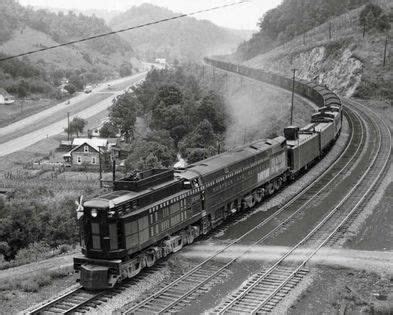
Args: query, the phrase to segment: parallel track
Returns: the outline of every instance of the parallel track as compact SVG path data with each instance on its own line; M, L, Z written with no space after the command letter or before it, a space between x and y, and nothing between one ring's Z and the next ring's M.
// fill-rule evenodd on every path
M85 291L82 287L78 287L52 300L40 305L36 308L29 311L28 314L54 314L58 313L65 314L70 314L81 308L104 294L104 291L95 292L93 291Z
M258 313L271 313L275 307L307 273L305 266L320 248L332 241L340 229L347 227L361 210L384 173L390 157L391 149L391 132L382 119L378 118L375 114L363 107L360 114L364 115L367 110L367 117L374 128L374 134L378 139L373 148L369 166L360 178L357 183L337 206L331 210L327 216L309 233L299 242L280 258L267 270L255 275L246 285L232 295L214 310L216 314L245 312L253 314ZM352 101L347 104L354 109L359 108L359 103L354 106Z
M137 283L145 277L151 274L153 274L163 266L160 262L158 264L148 269L144 270L139 274L131 279L125 281L118 286L112 289L93 291L89 291L80 286L70 290L65 293L25 311L25 314L68 314L85 313L93 310L98 306L107 302L108 300Z
M225 277L225 271L238 259L256 245L260 244L269 238L273 237L275 233L303 211L306 205L319 199L323 198L324 193L332 187L353 167L362 151L361 149L365 144L365 131L362 120L352 111L346 112L352 131L350 140L345 150L340 156L321 176L298 195L269 217L248 232L219 251L167 286L140 302L132 306L125 311L126 314L141 313L155 313L178 312L188 304L200 294L206 291L219 278ZM252 244L248 246L247 250L240 253L233 259L226 263L220 263L214 260L220 254L242 241L246 241L247 237L253 240ZM279 222L272 229L262 236L259 235L256 241L251 235L256 233L263 226L274 219ZM210 267L214 264L215 268Z

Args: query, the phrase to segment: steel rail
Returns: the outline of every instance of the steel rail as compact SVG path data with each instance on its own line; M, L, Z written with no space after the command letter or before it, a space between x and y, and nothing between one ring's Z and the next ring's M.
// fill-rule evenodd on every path
M276 217L294 203L294 202L302 197L330 172L341 160L349 150L351 145L354 140L354 133L351 128L351 136L347 143L346 147L340 155L336 159L315 181L299 194L290 200L282 207L273 214L260 223L252 229L217 252L171 283L144 300L128 309L125 313L129 314L144 306L169 289L188 277L193 274L207 263L211 261L220 254L235 244L239 242L251 233L264 225ZM281 222L278 226L248 247L248 249L216 271L215 273L184 294L178 299L160 311L160 312L164 312L169 309L194 292L209 281L214 277L225 269L235 261L246 253L254 246L265 240L297 214L321 192L337 178L347 167L353 160L359 151L363 140L363 126L359 118L357 116L361 131L361 140L350 160L341 168L339 172L320 189L317 192L313 193L313 196L303 203L301 207L294 213ZM347 113L346 115L351 126L354 128L354 119ZM356 113L350 113L356 117Z
M375 164L378 154L381 150L382 141L382 137L379 127L376 128L379 134L379 142L378 149L366 171L340 203L305 237L301 241L285 254L255 282L223 308L221 308L218 314L222 314L233 306L237 302L247 295L250 291L261 283L268 276L292 253L319 230L338 210L352 195L358 186L362 184L364 179L368 174ZM326 244L337 231L345 223L358 207L374 186L385 169L389 159L388 157L384 163L378 174L375 178L373 182L369 187L366 192L349 213L341 222L317 248L311 252L311 253L288 277L261 303L251 312L254 313L258 311L290 281L319 250L322 247ZM389 153L391 150L391 137L390 142ZM375 121L373 125L378 126Z
M106 293L106 290L100 291L94 293L84 290L82 286L76 288L57 297L43 304L41 304L37 307L27 311L26 314L30 314L32 315L37 314L41 314L42 312L49 311L53 308L55 308L57 304L65 302L72 297L74 300L78 293L93 294L91 297L84 298L80 303L68 302L73 305L68 308L63 310L62 314L68 314L73 312L82 306L96 299Z
M388 132L389 144L387 157L386 157L384 162L378 173L367 190L349 213L345 217L340 223L325 239L317 248L312 251L309 255L287 279L283 281L281 285L262 302L258 307L254 309L251 313L254 314L259 310L275 295L283 288L310 259L330 240L333 236L349 219L366 198L366 197L372 190L377 183L384 172L389 161L392 147L392 142L391 133L389 128L383 119L379 119L382 123ZM377 126L380 141L379 142L377 153L373 158L372 162L355 187L350 191L354 191L360 183L366 176L371 170L374 167L382 148L383 136L380 125L373 121L375 126ZM370 112L374 115L376 114L363 105L357 102L355 102L359 105Z
M274 271L285 259L301 245L313 235L335 212L352 192L354 188L353 187L350 191L340 202L328 215L324 217L322 221L315 227L299 242L278 259L273 265L260 276L256 282L251 285L238 296L229 303L222 308L217 314L222 314L226 311L230 309L234 304L244 297L262 281ZM362 130L362 139L364 136L364 130ZM358 181L357 185L360 182Z

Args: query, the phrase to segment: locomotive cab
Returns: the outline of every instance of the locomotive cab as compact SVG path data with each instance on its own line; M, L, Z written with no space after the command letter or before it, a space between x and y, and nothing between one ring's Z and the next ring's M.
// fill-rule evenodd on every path
M123 256L123 250L119 241L119 234L120 234L116 211L108 206L108 204L99 204L99 200L94 200L86 202L84 206L84 215L82 220L84 234L81 241L82 249L82 253L86 255L86 257L100 259L100 258L111 259L117 259Z
M120 241L120 237L119 224L116 213L107 203L102 200L93 199L84 203L84 214L80 220L81 229L81 244L83 256L74 258L74 269L80 271L81 275L80 280L82 286L88 289L102 289L112 287L117 282L119 273L118 267L121 262L121 257L125 255L125 250Z

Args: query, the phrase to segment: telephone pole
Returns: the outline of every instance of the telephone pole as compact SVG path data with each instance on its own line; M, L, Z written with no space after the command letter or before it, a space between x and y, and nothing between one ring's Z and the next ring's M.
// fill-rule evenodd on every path
M67 112L67 120L68 124L67 131L67 140L70 141L70 112Z
M294 99L295 83L295 78L296 70L298 70L294 68L293 70L292 68L293 73L293 77L292 90L292 96L291 107L290 124L291 126L293 123L293 117L294 103Z
M99 151L98 153L99 157L98 155L99 159L99 178L100 188L104 187L103 186L102 183L103 185L102 180L102 167L101 152L101 148L100 146L98 147Z

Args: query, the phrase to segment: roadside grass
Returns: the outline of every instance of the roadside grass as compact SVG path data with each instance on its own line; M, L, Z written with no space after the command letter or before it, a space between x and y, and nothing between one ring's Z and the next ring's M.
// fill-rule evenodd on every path
M0 291L6 291L19 290L25 292L37 292L43 287L48 286L52 284L54 280L64 278L71 274L73 271L72 267L67 267L62 269L46 271L41 271L33 275L28 278L7 279L7 280L0 283Z
M34 114L51 107L62 101L57 100L43 99L31 99L29 100L18 100L14 103L10 105L0 105L0 127L3 127L21 119L22 119Z
M47 259L74 252L80 252L79 246L66 244L60 245L56 248L51 248L48 246L34 246L37 243L33 243L33 247L32 245L27 248L20 249L14 260L9 261L1 260L0 258L0 270L3 270L20 266L36 262L42 261Z

